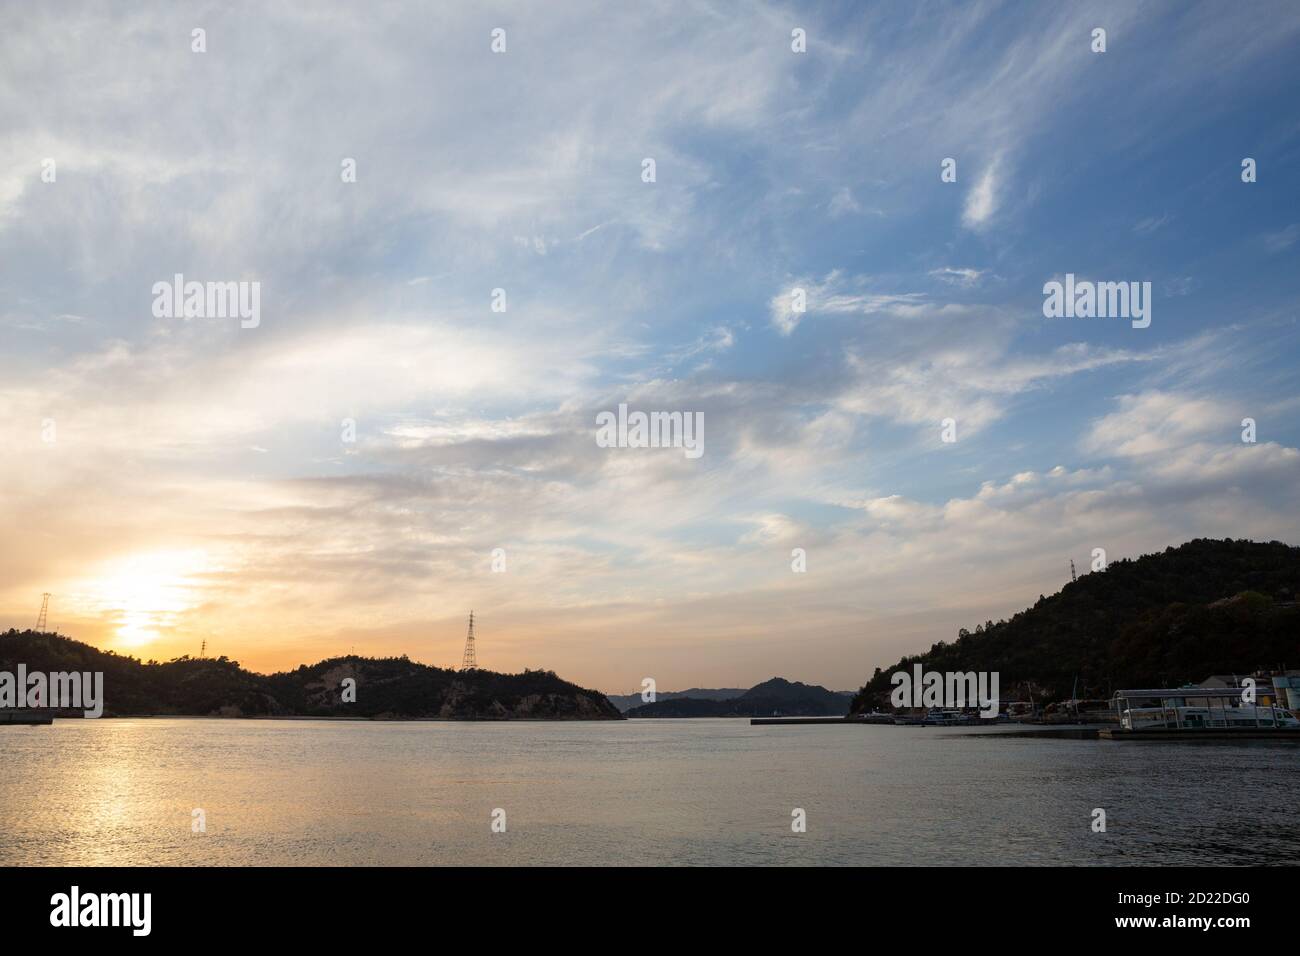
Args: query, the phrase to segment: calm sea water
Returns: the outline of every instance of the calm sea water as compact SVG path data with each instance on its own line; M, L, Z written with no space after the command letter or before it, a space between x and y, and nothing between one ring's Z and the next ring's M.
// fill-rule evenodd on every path
M391 864L1089 864L1294 862L1300 856L1300 747L1294 744L1181 745L977 736L963 730L864 726L753 727L741 720L666 720L605 723L392 723L175 719L58 720L52 727L0 727L0 864L148 865ZM1095 807L1107 809L1108 833L1090 832ZM506 811L506 833L492 833L490 816L497 807ZM807 833L791 832L792 809L806 810ZM207 833L192 833L193 809L205 811Z

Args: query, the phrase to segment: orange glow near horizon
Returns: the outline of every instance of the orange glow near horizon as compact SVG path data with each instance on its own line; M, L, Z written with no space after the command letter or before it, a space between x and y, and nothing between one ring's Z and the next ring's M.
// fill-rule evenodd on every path
M207 570L209 557L202 550L138 553L111 562L80 591L84 609L109 621L115 647L129 652L155 643L174 627L179 617L196 605L194 575Z

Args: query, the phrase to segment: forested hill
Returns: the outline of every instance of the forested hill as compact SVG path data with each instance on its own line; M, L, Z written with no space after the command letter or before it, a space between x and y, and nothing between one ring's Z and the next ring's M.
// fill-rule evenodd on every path
M30 672L103 671L106 715L299 716L380 718L523 719L621 719L621 715L599 692L574 686L548 671L501 674L483 670L460 672L418 664L404 657L375 659L353 656L328 660L268 676L246 671L229 658L180 658L158 664L116 654L54 634L12 630L0 634L0 669L14 673L19 662ZM343 701L343 680L355 680L355 702Z
M1069 698L1077 675L1079 697L1108 697L1114 689L1157 686L1179 686L1218 673L1247 673L1258 668L1300 667L1300 613L1295 600L1300 587L1300 549L1282 543L1197 539L1163 552L1111 563L1105 572L1088 573L1008 620L978 625L973 633L962 628L954 642L938 642L927 652L878 670L853 699L852 713L887 704L891 673L920 663L929 671L999 671L1002 698L1011 698L1016 685L1024 685L1045 700Z

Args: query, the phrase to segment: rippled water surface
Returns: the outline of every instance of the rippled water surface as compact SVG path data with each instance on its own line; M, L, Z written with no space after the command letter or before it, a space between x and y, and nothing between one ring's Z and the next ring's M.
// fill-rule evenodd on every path
M992 736L930 728L859 726L754 727L740 720L671 720L586 723L393 723L176 719L59 720L51 727L0 727L0 864L208 864L241 865L292 864L1073 864L1294 862L1300 854L1300 745L1124 743ZM1090 832L1095 807L1108 812L1107 833ZM806 810L807 833L791 832L792 809ZM505 811L506 833L492 833L490 818L497 807ZM192 833L192 810L205 812L207 833Z

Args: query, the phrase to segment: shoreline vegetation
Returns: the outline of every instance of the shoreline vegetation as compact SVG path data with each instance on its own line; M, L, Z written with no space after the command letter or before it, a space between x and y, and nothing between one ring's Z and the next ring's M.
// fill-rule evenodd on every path
M892 667L878 669L852 700L850 715L890 709L891 674L920 666L928 672L999 672L1002 701L1017 700L1047 705L1071 699L1108 700L1117 689L1188 686L1214 675L1244 675L1298 665L1296 634L1300 633L1300 548L1275 541L1196 539L1164 551L1109 563L1108 567L1084 575L1007 620L988 621L971 632L962 628L953 642L939 641L923 654L904 657Z
M569 683L550 671L530 670L511 675L478 669L458 671L421 664L405 657L369 658L351 655L268 675L247 671L230 658L179 658L165 662L144 662L52 633L11 630L0 635L0 670L13 670L20 661L32 672L104 672L104 717L186 717L260 719L425 720L624 720L602 693ZM70 711L65 715L81 717L80 712Z

